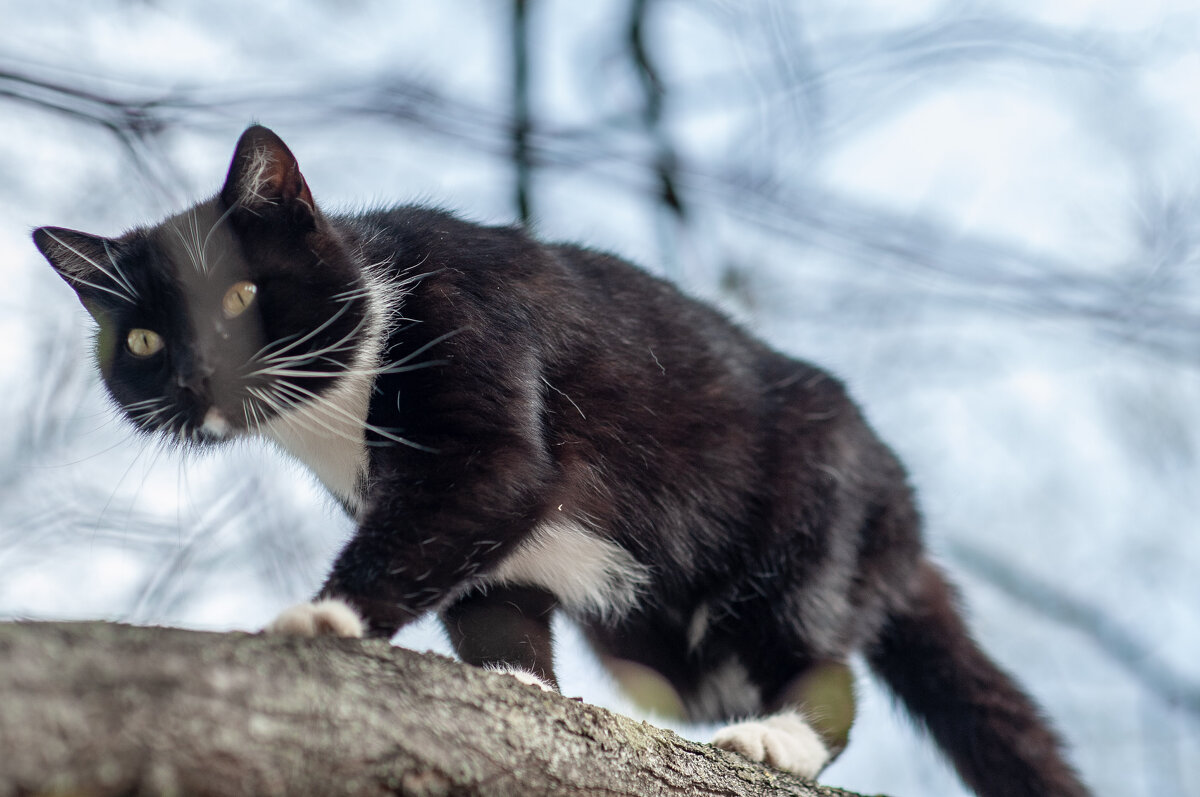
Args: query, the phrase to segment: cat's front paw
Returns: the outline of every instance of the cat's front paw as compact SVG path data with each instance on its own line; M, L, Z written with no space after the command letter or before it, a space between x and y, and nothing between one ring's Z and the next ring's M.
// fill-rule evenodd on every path
M715 746L738 753L751 760L764 763L807 779L813 779L832 758L821 738L799 712L789 711L767 717L733 724L718 731L713 740Z
M307 637L328 636L359 638L364 636L365 627L362 619L356 611L343 601L335 599L324 599L310 603L298 604L286 609L264 628L265 633Z

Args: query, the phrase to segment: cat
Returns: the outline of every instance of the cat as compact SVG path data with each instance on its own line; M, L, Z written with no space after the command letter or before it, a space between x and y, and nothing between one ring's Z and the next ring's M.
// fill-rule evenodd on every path
M241 137L219 194L159 224L108 238L48 226L34 231L35 244L97 321L97 359L107 391L138 430L189 446L209 446L247 435L268 438L308 466L358 523L314 601L285 611L269 628L280 633L386 637L427 612L438 612L458 656L472 664L503 668L542 688L555 689L550 617L559 610L575 620L605 664L626 683L658 683L691 721L728 722L716 744L811 779L841 750L853 715L846 661L859 652L946 752L965 782L985 797L1087 795L1037 706L975 645L958 612L953 588L924 552L915 500L902 465L873 432L837 378L773 350L715 310L614 256L572 245L539 243L520 227L483 227L436 209L408 205L344 216L320 211L291 151L275 133L254 124Z

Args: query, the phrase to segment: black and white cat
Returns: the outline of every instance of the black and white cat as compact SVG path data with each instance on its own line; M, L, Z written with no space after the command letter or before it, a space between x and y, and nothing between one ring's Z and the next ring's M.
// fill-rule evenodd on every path
M438 612L459 655L469 663L515 668L553 686L550 616L559 608L581 625L595 649L618 676L639 671L668 684L691 720L734 722L716 736L719 745L811 778L842 746L850 719L827 720L850 687L813 690L813 673L844 671L846 659L859 652L950 756L962 777L981 795L1068 797L1087 794L1060 754L1060 742L1029 699L972 641L955 607L954 591L923 554L917 513L904 471L831 375L769 349L713 310L615 257L569 245L538 243L520 229L481 227L436 210L408 206L339 217L320 212L291 152L273 132L255 125L242 134L221 193L159 224L109 239L49 226L34 232L35 243L98 322L98 364L111 395L138 429L189 445L206 445L249 434L270 438L309 467L357 521L357 531L338 557L317 601L285 612L271 627L278 632L386 636L428 611Z

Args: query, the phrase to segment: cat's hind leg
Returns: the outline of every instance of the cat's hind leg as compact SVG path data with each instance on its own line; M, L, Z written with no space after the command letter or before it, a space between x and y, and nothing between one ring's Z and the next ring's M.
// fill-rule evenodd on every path
M458 656L466 663L510 674L522 682L550 691L558 691L553 665L551 621L556 599L550 592L536 587L516 586L492 586L474 590L441 612L440 619Z
M855 711L853 676L848 666L842 662L827 661L815 664L790 683L769 704L770 714L733 723L719 730L712 741L715 746L739 753L748 758L809 779L815 778L845 747Z
M749 759L795 774L807 779L813 779L832 759L832 753L804 715L794 709L761 718L746 720L729 725L718 731L712 740L715 746L738 753Z

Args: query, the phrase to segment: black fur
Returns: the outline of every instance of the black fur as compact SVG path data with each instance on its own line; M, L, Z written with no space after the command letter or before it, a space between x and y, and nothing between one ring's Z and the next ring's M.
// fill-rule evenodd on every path
M426 611L440 611L460 656L474 663L516 663L554 681L548 625L565 572L524 583L488 581L535 534L552 535L564 523L626 554L631 601L567 606L606 661L634 661L665 676L695 720L782 709L796 701L791 687L812 668L862 652L954 760L964 778L982 795L1085 795L1034 705L971 642L939 573L925 560L913 498L901 465L870 429L838 380L816 368L773 351L710 308L615 257L573 246L540 244L520 229L482 227L435 210L412 206L336 218L319 212L290 152L272 133L256 126L244 134L222 193L196 209L202 238L215 228L215 278L201 277L182 258L169 223L108 242L61 230L38 230L36 243L102 323L102 370L113 395L122 405L166 394L173 410L140 425L204 443L206 409L216 405L237 432L255 429L255 418L238 414L252 384L263 390L270 377L247 375L246 356L334 321L301 347L313 352L351 335L353 344L295 364L297 380L314 400L330 392L374 329L383 342L364 425L368 463L345 500L359 528L337 559L321 595L345 599L362 613L372 634L386 637ZM204 319L227 285L246 278L259 285L257 312L241 324L245 339L232 344L212 335ZM165 330L166 352L154 363L131 356L120 344L130 327ZM80 282L113 288L95 262L119 266L152 300L130 303ZM712 675L733 660L749 676L750 695L713 694Z

